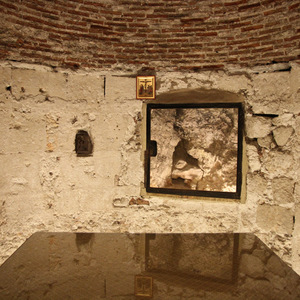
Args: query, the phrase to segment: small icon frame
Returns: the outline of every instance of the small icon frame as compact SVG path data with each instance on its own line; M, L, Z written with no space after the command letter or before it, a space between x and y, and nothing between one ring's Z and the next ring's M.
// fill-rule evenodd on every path
M156 80L155 76L137 76L136 79L136 98L142 100L153 100L155 99L156 89Z

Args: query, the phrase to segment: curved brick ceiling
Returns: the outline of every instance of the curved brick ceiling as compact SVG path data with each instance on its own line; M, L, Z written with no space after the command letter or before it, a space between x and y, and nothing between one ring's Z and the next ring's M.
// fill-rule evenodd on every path
M298 0L249 0L197 0L51 0L0 0L0 59L44 64L52 66L95 68L112 68L122 64L153 67L157 69L185 70L220 69L232 64L246 67L277 62L285 62L299 59L300 21L299 13L300 5Z

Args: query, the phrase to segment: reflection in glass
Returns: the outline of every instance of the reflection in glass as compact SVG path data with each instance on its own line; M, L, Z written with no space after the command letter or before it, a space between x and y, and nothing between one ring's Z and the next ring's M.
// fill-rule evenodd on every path
M150 299L177 300L181 299L268 300L291 300L300 299L300 277L257 238L250 234L134 234L36 233L24 243L0 268L0 300L13 299L116 299L121 300Z
M166 234L162 235L147 236L148 253L146 261L148 270L163 272L175 272L182 275L190 275L194 277L207 278L223 282L232 282L236 277L234 266L236 263L234 259L237 257L238 243L237 235L229 234L208 234L204 235L194 234Z

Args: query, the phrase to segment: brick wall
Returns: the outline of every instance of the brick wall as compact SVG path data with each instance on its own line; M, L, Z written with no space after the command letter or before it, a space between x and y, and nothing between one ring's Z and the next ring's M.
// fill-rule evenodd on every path
M76 68L110 68L119 64L126 64L176 70L190 70L221 69L231 64L247 67L278 62L285 62L299 59L300 21L299 13L300 5L298 0L217 0L184 0L50 0L0 0L0 59Z

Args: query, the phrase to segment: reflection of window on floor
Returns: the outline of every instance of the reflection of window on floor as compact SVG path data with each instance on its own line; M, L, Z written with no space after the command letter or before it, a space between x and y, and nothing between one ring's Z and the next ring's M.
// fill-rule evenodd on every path
M146 188L147 192L205 196L212 197L239 198L241 190L242 146L243 115L241 103L212 104L147 104L147 135Z
M215 282L232 284L237 280L238 260L238 254L239 234L164 234L162 235L150 234L146 236L146 270L149 272L156 272L179 276L188 277L196 279L203 279Z

